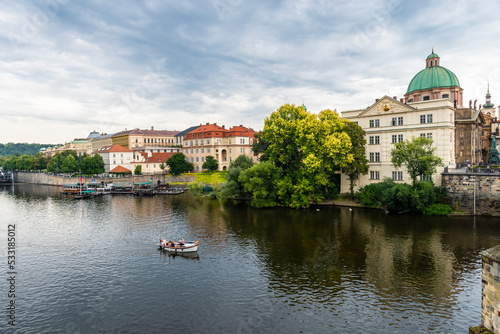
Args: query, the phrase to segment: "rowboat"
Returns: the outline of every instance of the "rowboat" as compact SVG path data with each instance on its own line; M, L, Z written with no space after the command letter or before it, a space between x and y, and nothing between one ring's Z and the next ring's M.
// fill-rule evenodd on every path
M195 252L197 251L199 243L199 241L190 241L184 242L183 246L178 242L169 241L163 240L160 237L160 242L158 245L161 249L166 250L170 252L180 253Z

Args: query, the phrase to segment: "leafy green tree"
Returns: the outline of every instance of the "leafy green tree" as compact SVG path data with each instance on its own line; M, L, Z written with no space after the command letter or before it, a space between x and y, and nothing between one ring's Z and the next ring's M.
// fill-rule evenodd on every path
M391 160L395 167L399 168L404 164L412 180L412 185L415 186L417 177L420 175L425 176L430 176L437 171L437 166L444 166L442 158L438 157L434 154L436 149L433 145L433 140L429 138L417 137L394 144L394 149L391 150Z
M134 170L134 174L137 175L141 175L142 173L142 167L141 165L137 165Z
M92 161L92 157L86 156L81 160L80 167L82 174L89 175L93 174Z
M355 180L357 180L361 174L365 176L368 172L369 167L367 157L366 159L365 144L366 146L365 131L361 127L353 122L345 120L345 124L344 131L349 135L351 142L351 152L353 156L354 160L345 167L341 171L348 176L350 183L350 188L351 198L355 197L354 196L354 188Z
M162 162L159 166L162 171L164 171L166 167L165 163Z
M251 204L256 207L272 207L280 205L279 202L279 197L278 190L276 186L277 181L281 178L281 169L277 167L271 161L265 161L251 167L242 171L239 176L239 180L244 186L244 190L252 195Z
M261 161L271 161L283 172L283 178L277 185L281 205L297 208L307 207L313 202L318 202L327 197L333 197L335 188L334 179L334 172L346 166L353 161L350 138L344 130L344 123L335 111L323 110L318 115L307 112L303 107L288 104L282 106L266 118L264 128L259 137L259 144L253 147L254 153L262 154Z
M203 169L207 169L209 172L213 172L218 170L219 165L216 159L212 156L207 156L205 161L202 166Z
M243 170L250 168L254 165L252 159L244 155L240 155L234 160L230 162L227 174L226 175L226 182L223 186L220 193L220 197L223 199L227 199L231 198L236 199L251 199L251 194L245 191L243 184L239 180L239 176Z
M175 153L165 162L168 166L171 174L175 176L185 172L190 172L194 169L194 165L186 160L186 156L182 153Z
M97 154L94 154L91 159L92 167L92 174L101 174L105 172L105 164L103 159L101 155Z
M47 169L48 172L57 173L61 173L62 171L62 166L64 159L64 157L60 154L62 153L56 153L51 159L48 164Z
M66 156L62 163L62 172L65 173L72 173L78 171L78 167L77 162L74 156L70 154Z

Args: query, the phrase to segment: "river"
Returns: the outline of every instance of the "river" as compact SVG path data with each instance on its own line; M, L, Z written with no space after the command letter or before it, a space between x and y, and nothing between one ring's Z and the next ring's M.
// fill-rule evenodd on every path
M195 198L188 193L175 196L136 197L125 195L110 195L78 202L62 196L58 187L19 184L0 188L0 200L2 257L0 269L4 277L9 278L7 265L8 225L15 225L15 297L6 298L12 285L4 278L0 287L1 305L0 332L33 333L163 333L182 331L194 333L464 333L481 322L481 251L500 244L500 219L485 217L439 217L388 215L378 211L358 208L316 207L305 210L275 209L253 209L245 203L221 203L217 200ZM201 240L198 253L190 257L170 255L156 247L159 238ZM8 324L7 310L10 300L15 300L15 327Z

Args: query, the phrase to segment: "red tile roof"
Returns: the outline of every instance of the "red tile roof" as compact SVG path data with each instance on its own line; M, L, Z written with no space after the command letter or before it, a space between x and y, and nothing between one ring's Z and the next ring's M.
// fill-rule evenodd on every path
M118 166L116 167L112 170L111 169L110 173L129 173L132 171L126 168L121 166Z
M212 124L201 125L194 130L186 134L185 140L202 138L225 137L233 137L240 136L249 137L253 137L256 132L252 129L247 128L241 125L239 126L235 126L229 129L225 129L225 127L218 126L216 123Z

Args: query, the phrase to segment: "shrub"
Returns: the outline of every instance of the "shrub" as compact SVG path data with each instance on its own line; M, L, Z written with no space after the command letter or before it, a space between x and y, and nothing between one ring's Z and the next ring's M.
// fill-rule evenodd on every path
M447 215L452 213L452 209L450 205L445 204L441 204L437 203L439 204L433 204L423 209L423 214L428 215Z

